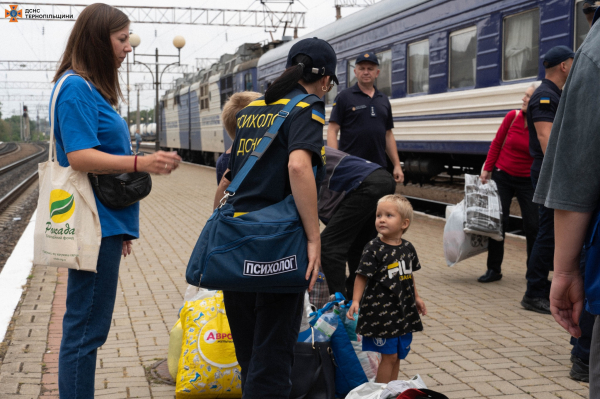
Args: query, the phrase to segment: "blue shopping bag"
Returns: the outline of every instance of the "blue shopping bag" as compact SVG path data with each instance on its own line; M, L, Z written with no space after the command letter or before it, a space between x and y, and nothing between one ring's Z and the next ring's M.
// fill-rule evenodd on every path
M262 156L276 136L283 122L297 103L306 98L309 94L303 94L295 97L281 110L259 144L230 184L220 207L215 210L204 227L190 258L186 272L186 279L189 284L211 289L252 292L289 293L306 291L309 284L305 277L308 265L307 240L297 208L291 195L280 202L260 210L235 217L235 210L231 204L225 203L228 197L233 196L254 165Z

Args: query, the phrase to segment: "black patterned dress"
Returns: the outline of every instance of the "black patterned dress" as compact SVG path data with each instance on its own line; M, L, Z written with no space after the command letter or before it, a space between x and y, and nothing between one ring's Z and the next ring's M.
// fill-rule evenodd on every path
M369 278L360 305L359 317L357 325L357 333L367 337L394 338L410 333L424 330L417 310L415 298L412 272L421 268L416 252L412 244L404 239L400 245L390 245L383 242L377 237L366 245L357 272L357 273Z

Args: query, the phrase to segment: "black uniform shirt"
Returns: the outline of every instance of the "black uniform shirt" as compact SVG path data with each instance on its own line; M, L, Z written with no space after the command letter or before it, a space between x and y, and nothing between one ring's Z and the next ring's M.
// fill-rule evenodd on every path
M372 99L359 88L357 83L352 87L344 90L338 94L334 102L329 122L340 124L340 137L339 150L378 164L385 168L387 167L386 150L386 131L394 128L391 106L388 98L375 88L375 92Z
M529 146L530 154L534 159L530 170L539 172L541 168L544 156L537 134L534 122L553 122L557 111L562 91L557 87L555 83L547 79L543 79L541 85L535 90L530 99L527 112L527 121L529 132Z
M422 331L423 327L416 306L412 272L421 268L416 252L412 244L404 239L399 246L390 245L383 242L379 238L375 238L365 246L360 264L356 273L366 276L368 280L360 305L359 318L357 325L357 333L369 337L392 338L401 336L411 332Z
M288 169L289 155L293 150L304 149L313 153L313 166L317 166L317 188L325 175L324 163L325 151L323 144L324 104L317 96L311 95L294 107L281 127L277 136L260 160L259 159L240 186L234 196L229 198L228 203L232 204L236 212L249 212L261 209L281 201L291 193ZM233 179L273 122L274 118L290 99L307 91L298 84L288 95L272 104L266 105L263 96L254 101L236 115L237 119L236 137L233 143L229 165Z

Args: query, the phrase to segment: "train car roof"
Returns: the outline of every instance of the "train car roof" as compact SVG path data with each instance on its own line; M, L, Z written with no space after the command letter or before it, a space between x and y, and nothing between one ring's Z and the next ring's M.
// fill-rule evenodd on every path
M251 60L247 61L235 66L233 70L233 73L241 72L249 69L254 68L257 66L259 59L260 58L256 58Z
M260 67L282 59L286 58L290 48L294 44L299 40L309 37L317 37L324 40L331 40L391 16L431 0L383 0L368 7L363 10L359 11L325 26L319 29L267 52L259 59L258 67Z

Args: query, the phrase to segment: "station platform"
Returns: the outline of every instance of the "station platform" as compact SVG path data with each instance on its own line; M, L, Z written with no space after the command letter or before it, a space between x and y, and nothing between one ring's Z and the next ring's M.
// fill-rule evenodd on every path
M400 380L420 374L427 386L453 398L588 398L588 384L569 380L570 360L569 335L549 316L526 311L519 305L525 290L525 240L513 237L507 238L502 281L482 285L475 280L485 271L485 253L450 268L445 263L442 246L443 220L424 215L417 215L405 237L415 245L423 268L415 273L419 292L427 305L428 315L423 317L424 332L415 334L411 353L401 364ZM133 254L122 260L117 298L109 340L99 351L96 378L96 398L174 398L175 387L152 378L149 369L156 362L167 357L169 332L176 321L187 285L184 276L188 259L203 225L211 213L216 184L215 169L183 163L171 176L153 176L153 191L141 204L141 238L134 243ZM0 368L0 398L58 398L57 369L62 317L65 308L66 270L36 267L32 271L9 332L10 344Z

